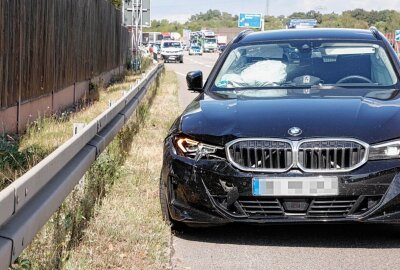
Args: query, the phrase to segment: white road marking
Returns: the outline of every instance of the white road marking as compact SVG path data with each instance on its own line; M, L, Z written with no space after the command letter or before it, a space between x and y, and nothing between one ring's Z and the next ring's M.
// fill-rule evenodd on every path
M208 68L212 68L212 66L207 64L205 64L203 63L190 58L187 58L188 60L196 64L198 64L204 66Z

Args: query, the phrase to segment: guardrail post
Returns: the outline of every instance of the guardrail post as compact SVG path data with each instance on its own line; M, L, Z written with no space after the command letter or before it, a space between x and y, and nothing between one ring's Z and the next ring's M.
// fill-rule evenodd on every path
M73 136L77 135L77 134L85 128L86 124L87 123L74 123L73 126Z
M73 126L73 136L77 135L80 132L85 128L86 124L87 123L74 123ZM79 180L79 184L78 185L81 190L83 190L83 189L85 182L85 176L84 176Z
M116 104L116 101L114 100L109 100L108 103L110 109L114 104Z

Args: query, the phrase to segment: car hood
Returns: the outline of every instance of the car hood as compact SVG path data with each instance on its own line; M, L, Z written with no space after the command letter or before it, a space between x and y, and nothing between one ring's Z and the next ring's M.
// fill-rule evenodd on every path
M295 97L291 96L267 98L250 98L238 96L234 98L218 98L205 94L200 95L183 113L180 120L179 131L209 143L222 145L236 138L253 137L283 138L296 140L305 138L328 137L342 137L358 139L371 144L386 141L400 137L400 103L397 92L394 98L392 93L389 98L383 99L367 96L313 96ZM293 127L299 127L302 131L301 136L293 138L288 134L288 130Z
M164 48L163 51L170 52L178 52L184 50L180 48Z

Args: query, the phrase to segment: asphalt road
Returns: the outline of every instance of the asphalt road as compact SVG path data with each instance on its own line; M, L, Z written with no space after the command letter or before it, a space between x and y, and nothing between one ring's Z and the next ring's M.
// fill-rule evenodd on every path
M182 109L186 108L190 103L199 93L194 93L187 90L186 81L186 74L191 71L199 70L203 71L204 81L205 81L209 74L219 55L215 53L211 54L203 54L203 56L190 56L186 54L184 57L184 64L176 63L167 63L166 66L171 69L175 71L178 77L180 85L179 95L179 99Z
M373 225L357 224L355 225L316 225L254 226L236 225L204 229L196 229L183 233L175 233L172 237L172 253L171 262L173 269L197 269L201 270L226 269L232 270L239 269L345 269L357 270L362 269L400 269L400 225ZM183 110L197 95L187 91L185 80L186 73L193 70L202 70L207 77L217 58L217 54L206 54L202 56L185 56L185 64L167 64L167 68L173 69L178 75L180 83L179 99Z

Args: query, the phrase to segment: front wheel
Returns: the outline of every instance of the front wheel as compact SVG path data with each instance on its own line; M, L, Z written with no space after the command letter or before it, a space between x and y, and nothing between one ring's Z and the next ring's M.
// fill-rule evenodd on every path
M170 216L167 202L168 204L167 199L165 194L164 185L160 176L159 189L159 194L161 209L162 217L166 224L170 226L172 230L175 230L182 231L188 228L182 223L174 220Z

